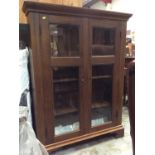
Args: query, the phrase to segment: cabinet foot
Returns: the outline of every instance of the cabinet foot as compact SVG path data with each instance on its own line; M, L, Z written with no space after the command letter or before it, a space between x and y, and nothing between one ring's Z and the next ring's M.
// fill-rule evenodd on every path
M124 129L125 128L121 129L115 132L115 137L118 138L125 136L124 135Z

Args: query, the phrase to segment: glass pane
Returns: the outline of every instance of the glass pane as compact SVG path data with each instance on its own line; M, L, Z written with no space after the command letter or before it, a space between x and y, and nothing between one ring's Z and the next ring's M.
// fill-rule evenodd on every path
M79 56L79 30L78 26L73 25L55 24L51 24L49 25L50 33L50 39L51 51L51 55L54 57L68 57Z
M91 118L91 126L93 127L104 124L105 123L109 121L111 121L112 113L112 74L113 66L111 65L94 65L92 68L92 101Z
M56 67L54 68L53 69L53 77L54 97L54 105L55 125L55 136L57 136L68 133L73 132L79 130L79 71L78 67Z
M93 28L92 44L92 55L110 55L114 54L114 45L115 33L115 29L111 28L95 28L97 27Z

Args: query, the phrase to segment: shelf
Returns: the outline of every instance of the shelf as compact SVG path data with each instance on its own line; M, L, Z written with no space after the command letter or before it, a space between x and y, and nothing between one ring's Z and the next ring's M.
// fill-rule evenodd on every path
M93 57L95 55L113 55L115 53L114 49L114 45L108 45L94 44L96 45L92 45L92 53Z
M53 92L56 93L63 93L61 92L65 93L69 93L68 92L74 93L77 92L78 94L78 89L72 89L74 88L70 89L58 89Z
M97 44L93 44L92 47L93 49L97 48L98 49L99 48L105 50L109 49L107 50L113 50L114 49L114 45L107 45Z
M100 75L98 76L93 76L92 79L99 79L112 78L112 76L110 75Z
M68 82L75 82L79 80L76 78L63 78L65 79L61 79L53 80L53 83Z
M106 101L102 102L94 102L92 103L92 107L93 109L96 108L109 107L110 103Z
M73 113L78 111L76 107L64 107L62 108L56 109L55 112L55 116L58 116L66 114Z
M54 53L54 51L51 47L51 54L52 52L51 57L54 58L62 58L60 57L65 58L70 58L68 57L73 58L75 58L80 57L78 52L71 50L73 51L68 51L68 53L62 54L62 52L58 51Z

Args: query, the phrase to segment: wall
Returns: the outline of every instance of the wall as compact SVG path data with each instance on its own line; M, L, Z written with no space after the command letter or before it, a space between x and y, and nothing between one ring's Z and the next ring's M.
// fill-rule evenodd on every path
M106 6L104 2L100 1L99 1L90 7L93 9L95 9L106 10Z
M136 23L134 13L135 15L135 0L113 0L112 6L112 10L115 11L121 12L132 13L133 15L128 21L127 25L127 29L133 31L135 31Z
M45 3L58 4L62 5L73 6L82 7L82 0L26 0L29 1L35 1ZM27 23L27 20L24 13L23 13L22 9L23 1L25 0L19 0L19 23Z
M91 8L95 9L106 10L110 10L120 12L132 13L133 15L128 21L127 25L127 29L130 30L135 31L135 25L136 23L134 14L135 12L135 3L134 5L135 1L133 0L112 0L112 2L111 6L107 6L101 1L98 2L91 7Z

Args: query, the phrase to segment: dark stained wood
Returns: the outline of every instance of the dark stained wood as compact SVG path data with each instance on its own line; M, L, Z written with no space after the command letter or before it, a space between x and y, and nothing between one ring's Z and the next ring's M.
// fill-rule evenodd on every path
M63 21L63 24L70 24L74 25L79 24L80 26L81 22L81 18L77 17L78 18L75 18L71 16L70 17L69 19L67 16L57 15L56 17L55 15L51 15L48 17L50 21L54 21L53 22L58 24L62 24Z
M125 106L128 102L128 99L127 101L126 96L128 96L127 83L127 75L128 73L127 72L129 64L134 60L135 60L135 57L133 56L129 56L127 57L126 55L125 59L124 72L124 90L123 103Z
M63 135L57 136L55 138L55 143L67 140L68 139L75 138L73 137L78 137L82 135L80 130L76 130L78 131L72 131L74 132L67 133Z
M135 155L135 61L132 61L128 66L127 76L128 86L127 84L128 92L129 101L128 104L129 113L130 127L130 132L132 140L133 151L133 155Z
M125 22L121 22L119 27L121 34L121 36L120 43L117 43L117 44L119 47L119 53L118 60L119 62L117 68L117 72L120 73L116 75L118 76L117 79L118 80L117 87L117 103L114 105L116 105L116 109L118 117L117 122L116 120L116 124L120 124L122 121L122 114L123 98L123 94L124 80L123 75L124 77L124 70L125 54L125 45L124 47L126 40L126 24Z
M92 48L95 49L99 48L103 50L110 50L108 49L113 50L114 46L104 45L93 45Z
M80 47L79 45L80 49L80 62L79 66L80 70L79 81L80 79L79 83L80 93L79 91L80 99L80 135L82 135L84 133L85 129L85 120L84 122L85 109L84 107L85 103L84 99L85 97L85 93L84 89L85 91L84 85L85 87L85 70L84 65L85 59L84 55L85 51L84 53L85 50L83 49L85 45L84 46L85 41L84 43L84 37L82 36L86 35L84 24L85 24L84 21L86 20L82 19L79 21L79 19L77 19L78 21L76 21L81 23L77 23L80 27L80 33L79 31L80 37L80 43L79 41L80 45L79 43Z
M53 80L53 83L68 82L73 82L79 80L75 78L66 78L64 79Z
M125 60L125 68L128 68L129 64L134 60L135 60L135 57L133 56L129 56L127 57L126 55Z
M53 97L50 95L53 94L52 75L50 64L50 47L46 45L48 44L48 45L50 44L49 39L50 38L46 35L49 34L48 19L46 20L42 20L42 15L40 14L40 32L40 38L41 50L40 54L42 58L42 65L43 69L42 73L43 79L44 101L45 119L45 126L46 140L46 144L48 144L54 141L53 136L54 138L54 130L52 126L53 123L54 125L54 120L52 116L53 110L54 112L54 107L52 103L53 103Z
M52 57L50 63L51 66L77 66L81 65L80 57L69 57L71 58L67 57L54 57L56 58Z
M84 130L84 125L85 125L83 120L84 116L83 116L85 112L83 107L84 105L83 101L84 97L83 87L84 83L83 78L84 80L84 73L83 64L84 60L83 53L84 53L83 48L84 45L82 44L84 43L83 38L83 34L85 33L83 29L84 25L83 20L82 20L79 18L68 17L62 16L58 16L52 15L48 17L49 23L65 24L67 25L71 24L72 25L77 25L79 29L79 56L70 57L64 56L66 57L54 57L50 56L51 61L50 62L50 66L53 67L67 67L71 66L72 67L74 66L79 68L79 91L80 89L79 94L80 101L79 112L80 130L80 131L67 134L60 136L58 136L54 137L54 141L62 141L62 140L74 137L77 135L81 135ZM63 82L72 81L77 81L77 79L70 78L70 81L69 79L53 80L53 83ZM70 110L68 113L75 111L75 109L73 110L74 109ZM49 44L45 43L47 44L45 45L49 47ZM54 101L52 101L52 104L54 104ZM66 111L62 113L65 113L69 110ZM42 16L43 18L43 15ZM47 36L47 33L46 34ZM54 99L54 96L53 97Z
M96 137L111 133L115 133L119 135L122 135L122 133L124 130L121 124L120 126L110 127L106 129L102 130L100 130L89 133L84 134L80 136L76 136L76 137L64 140L48 145L46 145L46 148L49 152L54 151L64 146L80 142L86 140Z
M119 130L116 132L115 133L116 138L119 138L124 136L124 129L120 129L122 130Z
M62 115L75 112L78 110L74 107L67 107L65 108L56 110L54 113L55 113L55 117L56 116Z
M103 19L118 20L126 20L133 15L131 14L116 12L99 10L83 8L74 7L64 6L57 5L45 3L41 3L25 1L23 5L23 11L26 15L30 12L34 12L41 13L49 14L66 15L71 15L77 17L77 16L82 17L99 18Z
M104 64L102 63L107 64L111 64L115 63L116 59L115 56L92 56L91 60L92 64Z
M45 123L44 114L45 114L43 106L44 101L43 88L43 80L42 65L42 61L40 53L40 34L38 26L39 24L39 14L34 14L30 13L28 17L28 22L31 23L30 26L30 30L31 36L30 34L31 40L31 47L33 50L33 52L31 54L30 52L31 68L32 86L33 94L34 112L35 122L34 122L36 134L39 139L40 140L41 140L43 144L46 144L45 128L42 127L45 127Z
M103 79L108 78L112 78L112 76L110 75L103 75L99 76L93 76L92 79Z
M90 39L89 29L88 22L89 20L87 18L83 18L84 27L83 28L83 37L82 41L83 55L83 63L82 61L83 67L83 79L86 79L83 82L83 87L82 85L83 91L83 107L84 111L83 120L84 129L83 133L85 134L88 133L90 126L89 128L91 121L90 119L91 115L91 97L90 99L91 93L91 78L90 80L91 72L91 52L87 52L91 50L90 45L89 47Z
M53 5L31 2L24 2L23 10L27 16L30 25L31 41L32 54L31 57L33 91L35 120L36 127L35 130L40 141L45 145L49 152L64 146L109 133L115 133L120 136L123 136L124 130L121 124L122 112L123 80L124 76L123 71L126 28L126 21L132 15L130 14L118 13L112 12L86 9L71 7ZM56 122L56 118L73 113L78 111L78 117L80 124L79 130L57 136L55 136L54 129ZM110 101L92 101L93 91L92 80L112 80L112 96ZM112 119L96 127L91 127L91 121L92 109L102 108L112 106ZM67 94L72 94L75 104L76 102L75 92L80 95L78 96L79 102L76 109L76 105L69 106L64 102L69 102L69 100L63 101L64 99L58 102L67 106L63 109L56 109L57 93L64 93L67 99ZM93 28L96 28L109 30L110 29L115 30L115 35L110 35L111 38L110 46L106 40L106 34L104 40L100 40L104 37L99 37L97 43L93 43ZM108 65L112 65L112 73L107 73L96 75L92 75L93 71L92 66L97 65ZM53 55L55 48L53 45L55 41L53 35L54 30L51 31L50 23L55 25L51 28L56 28L58 35L56 43L62 45L57 47L59 56ZM106 51L111 50L113 54L109 53L98 55L92 54L93 48L99 48ZM61 72L61 77L58 71L64 68L72 68L69 76L64 75L70 71ZM65 84L66 89L61 89L63 88L56 89L56 86L60 85ZM70 25L74 38L66 27ZM77 93L77 87L71 84L78 82L79 91ZM75 68L78 68L78 75L74 76L76 73ZM63 37L61 36L63 31ZM73 52L76 55L72 55Z
M118 87L117 89L118 81L120 79L116 78L119 77L120 78L118 70L119 57L120 53L119 51L120 43L119 45L120 40L120 36L119 23L118 21L104 20L105 21L90 19L92 20L89 20L90 31L90 35L93 36L93 31L92 31L94 27L101 28L111 28L116 30L116 32L114 40L115 44L114 55L110 55L92 56L91 59L91 65L102 64L112 64L113 66L113 79L112 84L113 82L112 89L112 121L107 124L106 124L99 126L91 128L91 131L103 130L101 129L106 128L113 126L115 126L114 125L118 119L118 113L117 108L116 108L119 103L117 99L117 95ZM91 39L90 43L93 43L93 40ZM99 46L98 43L97 46ZM90 38L92 38L91 36ZM102 91L101 89L100 91ZM121 124L120 122L119 124ZM92 83L91 84L92 86ZM92 97L92 94L91 95Z

